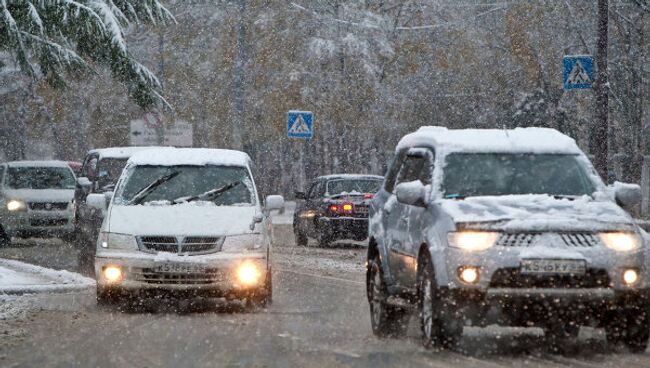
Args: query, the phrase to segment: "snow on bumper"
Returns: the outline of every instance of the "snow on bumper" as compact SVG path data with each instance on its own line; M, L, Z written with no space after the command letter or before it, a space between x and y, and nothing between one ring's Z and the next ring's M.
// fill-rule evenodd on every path
M71 210L61 211L38 211L31 210L22 212L9 212L5 211L2 217L2 226L9 236L27 236L43 234L66 234L70 233L75 229L72 221L73 213Z
M158 255L146 254L139 252L118 252L100 251L95 258L95 270L97 277L97 283L100 288L120 289L127 291L151 290L190 291L212 292L224 295L245 292L263 287L268 269L268 261L265 253L228 253L224 252L198 256ZM241 281L240 272L243 266L249 267L255 275L256 281L247 283ZM107 267L117 267L123 272L117 281L108 280L104 272Z

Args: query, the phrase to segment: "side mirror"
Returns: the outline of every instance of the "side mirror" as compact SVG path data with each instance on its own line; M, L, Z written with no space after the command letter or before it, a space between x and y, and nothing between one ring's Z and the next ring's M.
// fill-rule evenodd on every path
M420 180L416 180L409 182L401 183L397 185L395 191L397 199L400 203L404 203L404 204L422 207L426 207L426 191L424 186Z
M90 187L92 184L90 180L86 177L78 177L77 180L78 187L79 186L83 188L90 188Z
M99 210L103 213L107 210L109 201L112 196L112 191L109 198L107 195L109 193L91 193L87 196L86 201L87 206L91 208Z
M284 199L282 196L278 195L270 195L266 197L265 204L265 209L268 213L269 212L273 210L280 210L284 208Z
M295 199L302 200L306 199L306 195L305 192L300 191L296 191L295 194Z
M615 182L612 186L614 190L615 199L618 205L625 208L630 208L640 203L642 198L642 195L640 186L636 184L623 183L619 182Z

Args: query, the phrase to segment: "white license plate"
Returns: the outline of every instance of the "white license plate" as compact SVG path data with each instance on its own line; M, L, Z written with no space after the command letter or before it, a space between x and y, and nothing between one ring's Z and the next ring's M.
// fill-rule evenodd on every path
M155 266L155 272L168 273L201 273L206 271L205 267L198 265L188 265L180 264L166 263Z
M586 273L586 262L583 260L563 260L541 259L525 259L521 261L520 269L522 274L566 274L581 275Z

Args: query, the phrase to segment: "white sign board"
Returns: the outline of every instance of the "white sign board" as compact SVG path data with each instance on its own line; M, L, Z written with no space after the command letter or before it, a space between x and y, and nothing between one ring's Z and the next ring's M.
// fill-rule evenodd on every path
M165 125L163 129L164 140L163 146L192 147L193 143L193 126L189 123L185 121L175 121L174 123ZM158 133L156 127L142 119L130 121L130 145L135 146L149 146L158 145Z

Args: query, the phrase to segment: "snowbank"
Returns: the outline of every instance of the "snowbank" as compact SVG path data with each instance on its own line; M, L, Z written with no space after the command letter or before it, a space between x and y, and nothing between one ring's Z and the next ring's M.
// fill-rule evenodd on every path
M0 259L0 294L16 294L46 292L57 292L77 290L93 287L96 284L94 280L72 272L54 270L17 261L4 259Z

